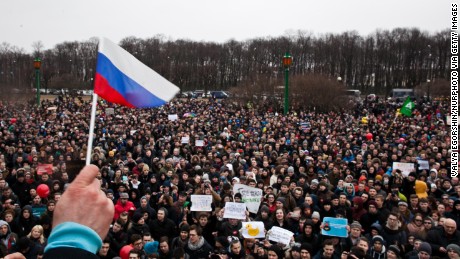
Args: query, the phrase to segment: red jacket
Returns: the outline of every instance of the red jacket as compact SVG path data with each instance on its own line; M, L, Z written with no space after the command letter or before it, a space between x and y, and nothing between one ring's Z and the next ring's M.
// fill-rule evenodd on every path
M114 216L114 220L117 220L122 212L133 212L137 209L136 208L133 203L134 202L128 201L127 201L125 205L122 204L120 199L119 199L114 207L115 211Z

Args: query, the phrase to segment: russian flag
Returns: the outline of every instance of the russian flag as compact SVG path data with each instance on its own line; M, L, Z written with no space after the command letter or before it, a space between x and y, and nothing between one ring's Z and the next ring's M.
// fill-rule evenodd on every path
M107 101L129 107L136 108L144 108L155 107L163 105L172 99L180 90L179 88L142 63L121 47L107 39L102 38L99 43L96 72L94 84L94 92Z

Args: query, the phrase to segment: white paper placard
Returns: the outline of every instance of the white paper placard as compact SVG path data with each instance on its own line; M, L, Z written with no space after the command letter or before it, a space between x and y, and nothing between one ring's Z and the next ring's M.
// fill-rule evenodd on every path
M275 226L270 229L268 237L269 240L272 241L284 244L286 245L290 243L292 236L294 235L293 232L287 230L279 227L278 227Z
M241 232L244 238L265 238L264 225L264 223L260 221L253 221L251 222L242 222L242 225Z
M190 138L188 137L182 137L181 139L181 143L184 144L188 144L190 142Z
M246 206L244 203L226 202L225 205L225 209L224 213L223 218L240 219L246 219Z
M178 115L176 114L170 114L169 113L168 118L170 121L174 121L178 119Z
M212 211L212 206L211 208L212 200L212 195L191 195L191 201L192 205L190 210L193 211Z
M195 146L199 147L204 146L204 140L195 140Z
M409 163L393 162L393 170L400 169L404 177L406 177L408 176L410 172L415 172L415 170L414 163Z
M421 170L427 169L426 170L430 169L429 164L430 163L426 160L418 160L419 168Z

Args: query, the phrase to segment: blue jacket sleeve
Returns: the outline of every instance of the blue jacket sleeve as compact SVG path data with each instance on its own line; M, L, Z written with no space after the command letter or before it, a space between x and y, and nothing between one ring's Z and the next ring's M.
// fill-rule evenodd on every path
M48 239L48 243L45 249L45 253L46 253L53 249L60 248L75 248L82 249L86 251L91 253L96 254L102 245L102 241L97 233L92 229L86 226L77 223L71 222L65 222L55 227L52 232Z

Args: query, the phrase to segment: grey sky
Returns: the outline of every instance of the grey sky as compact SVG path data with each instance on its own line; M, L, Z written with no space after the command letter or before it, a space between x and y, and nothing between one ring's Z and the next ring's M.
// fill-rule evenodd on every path
M331 32L336 33L353 30L364 36L378 29L392 29L398 27L416 27L424 31L434 32L449 28L450 16L450 3L460 1L430 0L305 0L233 0L229 1L217 0L130 0L78 0L74 1L60 0L44 0L40 1L24 0L0 0L0 42L7 42L31 52L33 42L42 41L46 49L53 48L55 44L67 41L82 41L94 37L104 36L116 42L127 36L146 38L161 34L172 39L188 39L198 41L224 42L233 39L240 41L257 37L277 36L295 33L299 30L311 32L315 35Z

